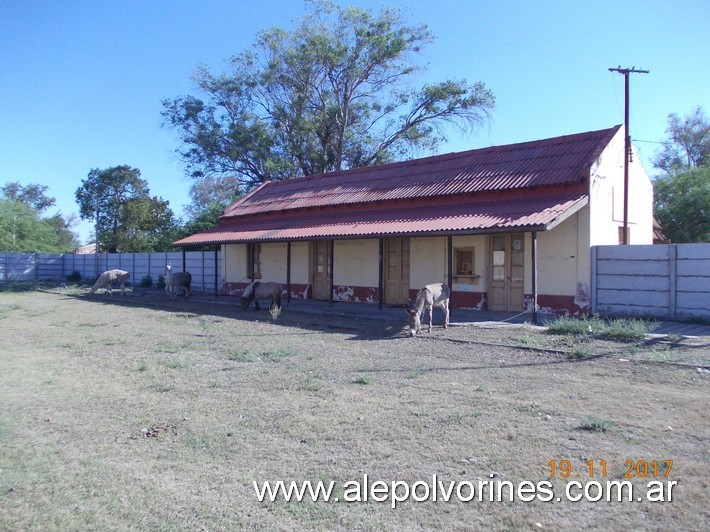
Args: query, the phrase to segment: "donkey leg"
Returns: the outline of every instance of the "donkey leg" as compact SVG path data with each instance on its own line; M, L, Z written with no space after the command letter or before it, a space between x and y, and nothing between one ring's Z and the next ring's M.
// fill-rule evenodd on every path
M442 307L442 311L443 310L445 314L445 318L444 327L446 329L448 329L449 325L449 318L450 314L449 309L449 301L446 301Z
M428 331L430 334L432 330L433 312L433 306L430 306L428 310L429 314L429 327Z

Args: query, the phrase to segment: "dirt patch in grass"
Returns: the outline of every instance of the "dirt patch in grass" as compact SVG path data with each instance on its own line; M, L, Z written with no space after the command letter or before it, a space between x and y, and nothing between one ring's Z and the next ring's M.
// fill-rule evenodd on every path
M550 335L528 327L457 327L414 338L406 337L403 323L326 317L283 311L276 322L266 313L244 313L236 306L170 301L159 296L98 298L57 291L0 294L0 450L0 512L6 529L328 529L619 529L705 529L710 519L705 500L710 476L707 351L704 345L651 341L628 343ZM552 501L481 501L434 500L401 502L392 510L390 501L344 502L352 481L419 482L418 498L435 477L446 487L453 481L464 497L485 481L548 483L555 494ZM676 481L670 502L566 502L564 489L570 481L631 481L635 498L646 496L648 481ZM335 502L258 502L253 482L278 481L333 482ZM642 460L650 469L635 469ZM665 479L669 459L674 465Z

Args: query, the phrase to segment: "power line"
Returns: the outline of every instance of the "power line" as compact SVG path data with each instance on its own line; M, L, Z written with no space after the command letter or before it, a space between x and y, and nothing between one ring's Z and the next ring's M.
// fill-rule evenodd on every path
M662 145L667 143L663 141L655 141L636 139L631 139L635 142L646 143L660 144Z

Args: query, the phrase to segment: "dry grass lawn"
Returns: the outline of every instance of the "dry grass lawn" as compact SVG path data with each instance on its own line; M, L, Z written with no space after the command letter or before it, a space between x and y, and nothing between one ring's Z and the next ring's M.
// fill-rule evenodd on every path
M177 530L411 529L576 530L580 529L701 530L710 526L707 498L710 473L709 373L696 368L710 363L707 345L661 342L626 344L596 339L586 342L519 327L498 328L458 327L412 339L403 334L404 324L362 319L355 323L285 310L275 323L266 312L242 312L237 304L170 301L160 292L147 296L86 296L64 288L46 292L0 292L0 530L128 529ZM488 480L550 482L561 502L407 501L392 509L390 502L343 502L348 481L362 481L365 474L373 481L431 482L433 474L443 483ZM676 481L671 502L568 502L563 497L567 480L622 480L629 460L660 464L655 480ZM258 502L253 484L268 481L334 481L339 502ZM640 496L654 476L650 470L645 478L631 479ZM573 476L561 479L559 469L562 460L569 460ZM666 459L674 462L667 479L661 466ZM596 464L590 479L588 461ZM606 478L598 469L606 461ZM553 478L550 461L559 467Z

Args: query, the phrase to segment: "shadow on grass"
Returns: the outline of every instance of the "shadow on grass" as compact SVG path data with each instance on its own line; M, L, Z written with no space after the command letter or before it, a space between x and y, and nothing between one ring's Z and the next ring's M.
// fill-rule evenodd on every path
M245 328L244 335L257 336L266 334L257 332L249 333L249 323L268 322L285 327L295 327L306 329L312 333L350 333L348 340L376 340L404 337L404 328L407 324L406 316L402 312L402 319L398 321L388 316L355 316L335 311L325 302L316 302L308 303L301 301L293 305L284 301L280 316L275 320L271 317L267 307L257 311L252 307L242 311L238 297L224 296L217 297L201 294L186 298L178 297L172 299L165 295L164 291L156 289L135 288L121 296L120 290L114 290L112 295L97 292L91 295L86 287L84 293L56 290L50 290L50 293L69 298L108 306L139 307L182 314L187 318L207 316L238 321ZM284 332L283 335L298 335L304 332ZM273 332L267 335L273 336Z

